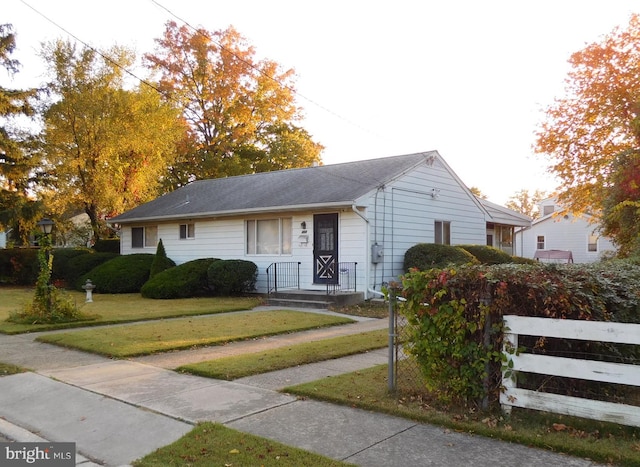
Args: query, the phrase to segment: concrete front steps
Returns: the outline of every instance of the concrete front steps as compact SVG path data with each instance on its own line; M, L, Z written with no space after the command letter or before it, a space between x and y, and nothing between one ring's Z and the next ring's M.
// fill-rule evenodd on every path
M283 290L269 294L266 299L266 304L270 306L277 306L299 308L306 308L327 309L331 307L341 307L360 303L364 301L364 293L351 291L347 292L339 292L327 294L325 290L306 290L292 289L290 290Z

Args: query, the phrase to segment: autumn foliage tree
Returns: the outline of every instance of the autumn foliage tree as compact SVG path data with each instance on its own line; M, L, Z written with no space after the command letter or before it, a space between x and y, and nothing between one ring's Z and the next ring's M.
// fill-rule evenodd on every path
M256 60L254 50L234 28L213 32L202 29L194 30L186 26L178 27L175 22L168 22L162 38L156 40L156 53L144 55L146 65L157 73L159 88L168 100L179 104L190 129L189 138L183 142L181 158L169 168L169 188L175 188L195 179L220 177L305 166L319 161L322 148L298 123L301 118L301 109L296 105L293 84L293 70L282 71L278 64L269 60Z
M537 132L536 151L549 159L551 172L561 181L560 202L573 212L597 211L601 209L613 161L621 153L640 148L640 47L640 14L633 14L627 29L617 28L599 42L591 44L571 56L570 61L572 68L566 81L566 96L558 99L546 109L546 119Z
M90 48L77 49L72 43L59 41L47 45L42 52L53 78L48 87L55 99L44 114L45 127L42 136L42 164L51 187L50 204L60 212L76 207L82 209L89 217L95 240L104 236L105 218L132 208L157 196L162 178L167 166L173 163L178 142L184 138L186 127L177 109L162 100L159 92L143 83L133 89L125 89L124 70L135 61L132 52L126 48L116 47L100 53Z
M30 199L28 195L32 180L33 164L30 157L29 146L31 136L12 123L15 117L32 117L35 112L31 100L37 96L35 89L22 90L18 89L11 89L0 86L0 230L12 230L14 239L21 243L26 243L31 229L37 222L40 208L39 204ZM0 65L11 77L19 71L19 62L11 57L16 45L15 36L12 25L2 24L0 28Z
M538 209L538 203L547 197L546 192L541 190L535 190L532 194L529 190L523 189L511 196L505 205L508 208L526 215L532 218L536 218L540 216Z
M603 201L603 214L602 219L603 233L612 238L619 251L619 255L624 257L640 253L640 151L631 150L619 155L614 159L605 191L606 195Z

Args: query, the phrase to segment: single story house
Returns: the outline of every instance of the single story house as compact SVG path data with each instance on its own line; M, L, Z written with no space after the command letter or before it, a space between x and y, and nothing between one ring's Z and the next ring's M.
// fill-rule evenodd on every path
M530 227L526 227L517 231L516 236L518 247L517 255L546 262L563 263L588 263L598 261L605 254L614 254L617 248L608 237L603 236L598 233L598 226L593 215L588 213L577 216L564 211L563 207L558 204L557 198L552 197L541 201L538 206L539 207L540 217L534 220Z
M530 225L530 218L475 197L436 151L368 160L231 177L196 181L111 219L110 223L120 228L122 254L146 252L154 254L158 240L162 239L167 255L178 264L198 258L242 259L254 262L259 268L257 291L265 293L272 288L276 269L284 271L297 265L298 287L307 290L323 289L329 285L360 291L367 299L377 295L385 282L396 280L403 272L404 253L416 243L469 244L492 244L514 253L513 235L515 228Z

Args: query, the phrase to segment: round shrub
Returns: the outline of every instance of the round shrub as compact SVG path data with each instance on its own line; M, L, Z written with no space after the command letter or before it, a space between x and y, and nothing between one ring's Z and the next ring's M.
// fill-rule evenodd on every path
M118 256L96 267L80 277L76 284L80 291L88 278L96 287L95 292L116 294L123 293L134 293L139 292L141 288L148 280L152 263L154 259L154 254L135 254Z
M101 264L106 262L118 256L118 255L111 253L91 253L88 254L76 256L70 259L68 263L68 271L66 279L69 285L77 286L78 279L82 276Z
M451 265L459 265L469 263L478 263L478 261L472 254L465 250L456 246L437 244L421 243L415 245L407 250L404 259L404 271L407 272L412 268L416 268L420 270L428 270L434 268L444 268Z
M68 279L70 272L70 268L69 264L71 259L81 255L92 254L91 250L87 248L62 248L53 250L52 280L57 281L63 281L68 283Z
M250 261L240 260L219 260L210 265L207 272L209 285L211 289L215 294L224 296L237 295L254 290L257 279L257 275L258 269L256 264Z
M512 263L514 257L499 249L491 246L483 245L460 245L457 247L464 249L473 255L482 264L488 264L486 265Z
M161 299L186 298L210 295L211 291L208 284L208 279L207 272L210 265L219 259L207 258L190 261L169 269L160 272L151 278L145 283L141 289L142 296L148 298Z

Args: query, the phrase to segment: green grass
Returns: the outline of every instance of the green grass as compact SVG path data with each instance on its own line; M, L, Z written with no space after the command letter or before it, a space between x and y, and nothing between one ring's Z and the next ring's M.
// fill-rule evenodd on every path
M375 318L387 318L389 314L388 303L377 299L375 300L367 300L361 303L357 304L340 307L334 306L330 307L331 311L356 316Z
M227 466L290 466L295 467L302 466L333 467L354 465L330 459L326 457L253 435L240 432L214 423L207 422L199 424L189 433L170 445L164 447L132 463L137 467L155 467L188 466L194 467Z
M322 327L351 323L351 319L322 314L284 310L249 312L155 321L137 324L46 335L38 337L38 341L59 345L108 356L121 358L208 345L218 345L230 342Z
M372 368L286 388L282 391L301 396L399 416L422 422L446 427L451 429L560 452L601 462L627 466L640 466L640 428L628 427L610 423L514 408L511 417L503 416L499 411L487 413L468 408L451 406L438 409L433 399L424 394L402 397L389 393L387 381L388 365L380 365Z
M27 370L18 366L12 364L8 364L0 362L0 376L6 376L14 374L21 373L27 371Z
M143 298L140 294L93 294L94 303L85 303L85 294L73 291L65 291L76 303L82 312L95 318L91 320L68 323L29 325L6 322L11 312L19 311L24 304L33 299L33 289L26 288L2 287L0 291L0 333L10 334L88 326L98 326L108 324L132 322L184 316L189 316L220 313L252 309L259 304L259 298L238 298L212 297L168 300L156 300Z
M178 370L202 376L219 379L232 380L247 376L264 373L297 366L366 352L370 350L387 347L388 341L388 329L369 332L283 347L271 350L231 357L227 357L179 367Z

